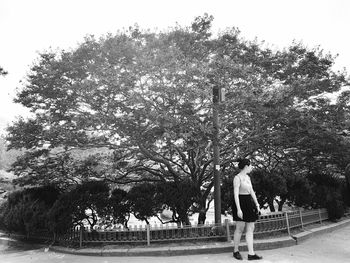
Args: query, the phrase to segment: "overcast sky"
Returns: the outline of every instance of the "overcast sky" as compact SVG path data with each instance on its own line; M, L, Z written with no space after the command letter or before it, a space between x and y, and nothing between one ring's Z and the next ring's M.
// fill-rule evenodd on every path
M0 77L0 131L19 116L26 116L27 111L20 106L12 102L16 92L16 88L20 86L19 81L25 77L30 67L38 56L38 53L49 49L68 49L76 47L88 33L97 36L110 32L115 33L118 29L127 28L137 23L141 28L157 29L161 30L173 26L177 23L183 26L189 26L195 17L207 13L214 16L213 26L214 30L224 29L230 27L238 27L241 32L241 36L247 39L253 39L264 40L273 47L280 48L286 47L291 44L293 40L300 41L311 48L319 46L327 52L339 55L336 61L335 70L341 70L345 67L350 73L350 39L349 35L350 17L350 0L205 0L95 0L0 0L0 65L10 73L6 77Z

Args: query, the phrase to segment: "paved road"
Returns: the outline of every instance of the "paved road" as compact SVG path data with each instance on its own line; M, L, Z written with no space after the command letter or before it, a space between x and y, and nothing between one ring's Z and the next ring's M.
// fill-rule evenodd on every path
M0 244L0 263L42 263L46 262L53 263L76 263L80 262L87 263L160 263L202 263L211 262L215 263L236 262L233 258L231 253L183 256L165 257L114 257L82 256L63 254L47 251L45 253L45 248L35 249L24 246L15 247ZM350 262L350 225L343 228L311 238L298 245L290 247L271 250L259 251L257 252L265 258L257 262L266 263L274 262L289 263L317 263L322 262L329 263L343 263ZM248 253L243 252L244 259ZM246 259L238 262L248 262Z

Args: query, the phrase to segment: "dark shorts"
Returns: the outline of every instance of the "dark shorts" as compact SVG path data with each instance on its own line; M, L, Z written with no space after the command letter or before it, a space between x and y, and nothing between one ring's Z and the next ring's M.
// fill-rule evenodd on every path
M239 195L240 206L243 214L243 219L242 219L237 216L237 209L234 199L233 201L232 208L232 212L233 220L235 221L254 222L259 218L258 211L254 202L250 194L248 195Z

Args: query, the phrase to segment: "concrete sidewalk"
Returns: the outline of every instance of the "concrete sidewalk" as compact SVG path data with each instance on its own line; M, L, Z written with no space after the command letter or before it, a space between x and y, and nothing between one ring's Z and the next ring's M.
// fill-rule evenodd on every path
M142 247L122 248L118 248L118 245L110 245L99 248L87 248L75 249L57 246L51 246L49 251L53 251L68 254L91 256L118 256L116 257L129 256L133 257L142 256L156 257L167 256L172 256L191 255L223 253L232 252L233 248L233 242L209 242L208 244L198 245L194 244L188 245L176 245L158 246ZM255 245L254 243L255 250L267 250L285 247L289 247L294 246L306 240L311 237L314 237L320 234L328 233L343 227L350 225L350 219L345 219L339 222L314 228L306 229L302 232L292 236L283 237L259 240L255 240ZM245 252L247 249L246 244L242 242L240 250Z

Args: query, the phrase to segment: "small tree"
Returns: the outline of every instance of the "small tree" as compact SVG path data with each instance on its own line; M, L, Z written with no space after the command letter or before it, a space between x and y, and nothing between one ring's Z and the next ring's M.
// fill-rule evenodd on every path
M136 218L149 224L149 218L157 215L162 209L162 204L159 203L156 197L156 186L151 183L143 183L135 185L131 188L127 195L127 198L130 203L130 209Z
M109 204L111 208L111 212L114 219L116 223L122 224L126 227L128 227L128 221L130 217L131 205L131 204L128 200L128 194L125 190L117 188L112 191L112 192L111 196L109 200Z
M109 186L104 181L88 181L76 186L76 187L70 191L62 195L55 203L50 212L51 228L56 231L63 231L77 225L83 225L85 221L92 229L97 223L100 218L108 215Z
M280 174L278 170L272 171L268 171L260 169L255 169L251 175L253 184L260 204L262 205L267 204L271 212L275 212L275 208L274 203L277 199L277 197L281 197L281 196L286 194L287 190L286 179Z
M171 222L175 222L179 224L190 225L189 217L193 212L193 206L198 200L199 195L196 188L190 180L183 180L179 182L163 182L157 184L157 198L159 199L159 203L163 204L165 209L166 208L170 209L173 213Z

